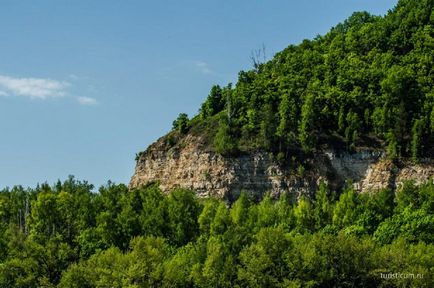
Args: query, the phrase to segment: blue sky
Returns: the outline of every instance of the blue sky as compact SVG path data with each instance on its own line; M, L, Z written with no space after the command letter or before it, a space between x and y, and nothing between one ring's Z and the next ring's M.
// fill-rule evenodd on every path
M396 4L398 0L323 0L293 1L287 0L251 1L151 1L77 0L73 1L51 0L25 1L3 0L0 5L0 188L15 185L32 186L46 181L51 184L58 179L64 180L70 174L99 186L110 180L119 183L127 183L134 171L135 153L142 150L170 130L172 121L182 111L194 116L213 84L223 84L235 81L239 71L249 69L251 52L265 45L268 58L288 46L324 33L356 11L365 10L377 15L383 15Z

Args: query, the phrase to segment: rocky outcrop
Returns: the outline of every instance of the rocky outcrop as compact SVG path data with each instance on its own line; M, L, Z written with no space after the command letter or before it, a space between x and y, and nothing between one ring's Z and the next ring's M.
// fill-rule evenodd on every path
M158 181L163 192L168 192L174 188L181 187L194 190L199 197L215 197L234 200L242 190L259 197L268 192L277 197L280 193L290 193L298 196L302 194L311 195L316 189L321 181L327 182L332 189L337 189L343 185L346 180L351 180L356 190L362 192L379 190L385 188L390 188L394 189L407 180L414 180L417 185L427 181L434 176L434 162L426 160L424 164L401 163L397 165L386 159L383 152L379 151L366 149L353 154L330 151L315 155L314 159L307 159L299 169L282 167L272 160L269 154L265 152L258 152L241 155L234 157L224 157L210 149L206 149L199 137L188 135L179 143L171 147L167 147L167 138L161 138L140 155L137 161L135 172L130 182L130 189L151 182Z

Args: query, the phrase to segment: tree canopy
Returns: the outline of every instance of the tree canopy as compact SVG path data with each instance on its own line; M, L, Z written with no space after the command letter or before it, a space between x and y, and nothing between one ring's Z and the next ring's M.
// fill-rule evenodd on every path
M326 34L311 40L305 40L298 45L291 45L266 62L255 62L252 70L239 72L237 84L224 87L214 86L192 125L212 127L206 131L211 134L210 141L218 152L223 154L261 149L285 155L290 151L299 150L303 153L308 153L319 149L324 144L351 150L364 146L379 146L384 148L391 158L412 156L414 160L434 156L434 69L434 25L434 0L401 0L385 17L373 16L366 12L358 12L334 27ZM205 133L200 128L197 133Z
M99 193L93 192L93 185L71 178L52 186L44 184L31 189L16 188L0 190L0 287L267 287L432 287L434 279L432 274L434 247L434 182L417 187L409 181L395 194L387 189L375 194L357 194L349 187L338 198L322 183L314 199L302 198L296 201L284 193L278 200L266 196L259 202L244 193L231 205L216 199L199 199L190 190L176 189L168 196L163 195L155 183L129 191L125 185L109 183L99 189ZM406 277L386 278L391 273L405 273Z

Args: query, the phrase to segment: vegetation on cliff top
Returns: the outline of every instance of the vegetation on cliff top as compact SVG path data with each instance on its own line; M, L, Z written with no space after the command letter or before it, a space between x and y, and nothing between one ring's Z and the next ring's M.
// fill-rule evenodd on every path
M70 178L51 186L45 184L26 189L19 186L0 190L0 287L434 287L434 181L416 187L410 181L395 192L386 190L371 194L357 194L350 184L338 195L321 182L314 199L301 198L296 201L287 193L275 201L266 195L258 204L243 193L231 206L218 199L198 199L192 191L178 188L165 197L155 183L129 191L126 185L109 183L94 194L93 185ZM260 149L271 151L283 159L292 149L306 153L314 151L324 144L342 143L345 149L354 149L372 140L387 146L390 157L411 156L416 158L433 154L434 116L433 64L434 58L434 0L401 0L395 9L384 18L358 12L325 35L284 50L267 63L255 61L253 70L240 73L238 83L233 87L213 87L198 116L190 120L184 113L173 123L175 130L166 139L171 146L187 133L198 133L220 153L235 153Z
M235 86L230 84L225 87L213 86L205 102L201 106L199 115L187 124L184 113L173 126L182 134L189 130L193 133L206 134L207 141L219 152L225 154L261 149L275 153L281 158L287 158L289 151L300 150L305 153L315 151L325 144L349 150L362 146L372 147L376 143L388 152L389 157L411 156L415 160L421 157L433 157L434 129L434 9L434 0L402 0L384 17L373 16L365 12L354 13L350 18L334 27L325 36L318 36L313 40L304 40L300 45L291 45L275 55L273 59L264 63L254 56L254 68L249 71L241 71Z

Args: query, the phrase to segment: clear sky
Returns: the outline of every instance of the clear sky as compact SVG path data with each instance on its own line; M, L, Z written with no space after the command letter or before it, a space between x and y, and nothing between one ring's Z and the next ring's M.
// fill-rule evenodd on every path
M367 11L376 15L383 15L396 4L398 0L269 0L265 1L245 0L152 1L78 0L1 0L0 8L0 188L17 184L32 186L46 181L51 184L58 179L64 180L70 174L99 186L111 180L117 183L128 183L135 166L135 153L142 150L170 130L172 122L181 111L194 116L214 83L224 85L235 80L239 71L249 69L251 52L265 45L268 58L288 46L324 33L356 11Z

